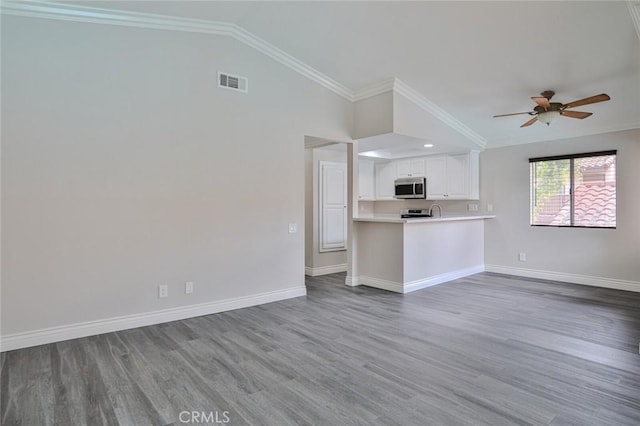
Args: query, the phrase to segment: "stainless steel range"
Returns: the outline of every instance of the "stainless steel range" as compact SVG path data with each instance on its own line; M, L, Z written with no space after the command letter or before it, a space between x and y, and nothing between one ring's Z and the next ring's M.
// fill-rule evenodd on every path
M402 210L401 211L401 218L418 218L431 217L431 215L429 209L404 209Z

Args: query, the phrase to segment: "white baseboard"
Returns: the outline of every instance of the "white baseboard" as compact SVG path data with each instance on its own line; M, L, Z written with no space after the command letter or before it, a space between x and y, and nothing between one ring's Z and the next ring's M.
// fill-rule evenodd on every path
M359 276L358 279L359 284L362 285L376 288L394 292L399 293L404 293L404 289L402 283L392 281L384 280L366 276Z
M228 299L188 306L167 309L151 312L117 317L31 331L0 336L0 351L7 351L83 337L174 321L248 307L307 295L306 294L306 287L302 286L253 295Z
M359 284L382 289L398 293L407 293L451 281L485 271L484 265L476 265L476 266L429 277L405 283L389 281L365 276L359 276L358 279Z
M353 276L347 275L345 281L345 285L354 287L360 285L359 280L359 279L356 275L355 277Z
M564 282L592 286L622 290L640 292L640 282L600 277L589 276L559 272L529 269L487 264L484 269L489 272L532 278Z
M485 266L482 264L472 267L458 270L434 276L423 279L410 282L404 284L404 293L406 293L451 281L485 271Z
M332 265L320 267L316 267L316 268L305 266L305 275L310 276L317 276L324 275L341 272L347 272L347 264L339 264L337 265Z

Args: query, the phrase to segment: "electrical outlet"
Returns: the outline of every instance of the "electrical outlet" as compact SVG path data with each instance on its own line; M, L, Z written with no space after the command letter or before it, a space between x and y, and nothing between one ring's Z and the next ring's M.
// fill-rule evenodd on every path
M161 298L167 298L168 296L168 285L159 285L158 288L158 297Z
M185 283L185 294L192 294L194 291L194 283L190 281Z
M519 252L519 261L524 262L526 261L526 253L521 252L520 254Z
M488 212L492 212L493 210L493 206L490 202L488 205L487 203L487 210Z
M288 232L291 233L297 233L297 223L289 223L288 226Z

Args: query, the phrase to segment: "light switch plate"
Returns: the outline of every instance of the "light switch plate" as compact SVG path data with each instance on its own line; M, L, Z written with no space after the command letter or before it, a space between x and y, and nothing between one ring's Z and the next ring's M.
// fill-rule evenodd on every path
M297 223L289 223L288 228L288 232L291 233L297 233Z

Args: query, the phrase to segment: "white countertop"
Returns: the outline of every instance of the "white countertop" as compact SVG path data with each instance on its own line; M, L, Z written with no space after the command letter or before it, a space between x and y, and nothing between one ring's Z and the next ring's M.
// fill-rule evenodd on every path
M446 215L442 217L414 218L401 218L399 214L376 214L372 215L363 215L352 220L359 222L372 222L395 223L409 224L420 223L442 222L449 221L460 221L468 220L491 219L497 216L488 214L482 215Z

